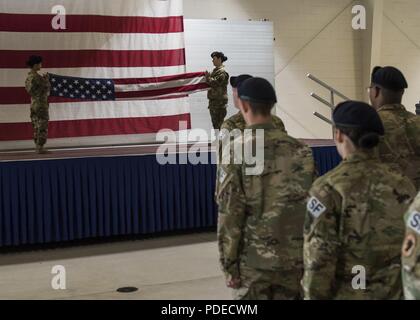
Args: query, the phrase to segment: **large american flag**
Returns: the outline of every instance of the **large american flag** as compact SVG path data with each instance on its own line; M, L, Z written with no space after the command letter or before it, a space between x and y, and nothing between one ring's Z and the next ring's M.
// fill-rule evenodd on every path
M206 89L203 73L186 73L182 0L0 0L0 148L14 146L21 140L32 140L32 129L29 116L30 98L23 87L28 71L24 63L31 54L43 56L43 72L49 72L52 86L50 105L49 139L69 139L76 144L81 141L94 143L97 136L106 137L107 142L125 142L132 134L136 142L139 134L152 134L164 128L178 130L180 121L185 121L190 129L190 114L187 94ZM50 24L55 15L50 10L57 5L62 5L66 10L66 30L54 30Z

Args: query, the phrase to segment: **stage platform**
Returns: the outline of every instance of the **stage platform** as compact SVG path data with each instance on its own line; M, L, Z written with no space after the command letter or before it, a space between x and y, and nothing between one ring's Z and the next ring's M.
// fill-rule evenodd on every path
M183 164L161 165L156 161L156 155L159 145L108 146L91 148L74 148L52 149L47 154L39 155L32 151L19 151L0 152L0 248L66 242L87 239L104 239L117 236L148 235L187 230L198 230L217 226L217 209L214 198L216 167L211 160L216 155L210 144L201 144L209 164ZM331 140L305 140L312 148L319 173L323 174L337 165L341 161ZM189 146L181 145L178 154L185 155L189 150Z

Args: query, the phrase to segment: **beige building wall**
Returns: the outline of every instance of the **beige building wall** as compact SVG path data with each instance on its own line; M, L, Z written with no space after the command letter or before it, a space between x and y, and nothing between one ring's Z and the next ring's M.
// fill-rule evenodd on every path
M408 81L409 87L405 95L403 103L410 111L415 112L415 104L419 103L420 99L420 0L384 0L382 40L381 49L381 65L394 65L401 69Z
M330 118L330 110L308 95L313 91L326 98L330 97L328 92L305 77L307 73L311 73L337 89L350 98L362 99L364 93L362 80L363 58L363 31L354 31L351 26L353 1L345 0L196 0L184 0L184 13L186 18L218 19L223 18L234 20L261 19L267 18L274 23L275 43L275 61L276 87L279 98L277 113L284 121L290 134L300 138L331 138L332 131L330 126L312 115L314 110ZM249 62L252 64L252 55Z

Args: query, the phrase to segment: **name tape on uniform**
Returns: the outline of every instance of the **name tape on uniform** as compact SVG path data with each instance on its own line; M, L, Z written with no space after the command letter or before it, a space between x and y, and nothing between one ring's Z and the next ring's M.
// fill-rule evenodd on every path
M411 213L407 222L407 226L413 230L418 234L420 234L420 212L415 211Z
M322 213L326 211L327 208L315 197L311 197L308 202L307 205L307 209L311 214L313 217L318 218Z

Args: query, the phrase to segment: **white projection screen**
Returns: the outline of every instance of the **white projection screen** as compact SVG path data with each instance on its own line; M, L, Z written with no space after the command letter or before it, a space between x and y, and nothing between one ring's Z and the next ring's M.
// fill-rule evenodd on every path
M227 72L232 76L246 73L256 76L264 77L274 85L274 57L273 46L274 42L273 27L273 23L265 21L239 21L217 20L185 19L185 36L187 67L187 72L192 72L206 70L210 71L214 68L210 56L211 52L216 51L221 51L229 58L225 65ZM209 134L212 128L210 117L208 110L208 102L206 92L194 94L190 96L190 103L192 122L192 129L205 129ZM229 96L228 111L227 118L237 112L233 105L231 88L229 84L228 91Z

